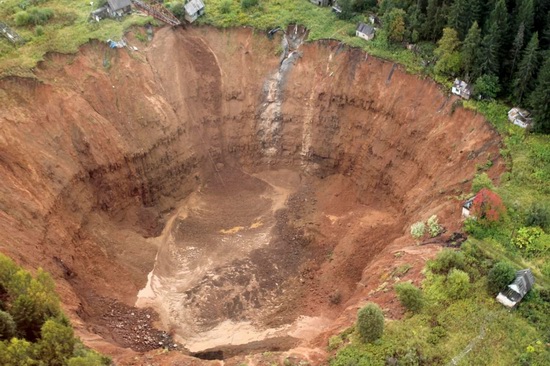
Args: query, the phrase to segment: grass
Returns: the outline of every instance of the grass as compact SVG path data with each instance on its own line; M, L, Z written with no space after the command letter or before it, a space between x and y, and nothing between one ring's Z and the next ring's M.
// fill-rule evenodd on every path
M153 18L134 15L126 17L121 21L106 19L99 23L93 22L88 22L88 17L91 10L90 2L83 0L52 0L41 2L38 6L52 9L54 13L53 18L45 24L40 26L43 32L37 32L34 25L19 27L15 26L14 17L16 13L22 10L20 6L22 0L3 0L0 10L0 20L4 21L27 41L24 45L14 46L5 39L0 37L0 76L14 75L27 76L32 75L30 70L43 60L45 54L49 52L70 53L76 53L80 46L94 39L104 41L108 39L120 39L123 35L125 30L134 25L142 25L153 22Z

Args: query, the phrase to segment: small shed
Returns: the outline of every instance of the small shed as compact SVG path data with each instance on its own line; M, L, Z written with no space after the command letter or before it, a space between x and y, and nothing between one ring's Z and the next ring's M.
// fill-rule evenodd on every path
M184 7L185 11L185 19L190 23L194 22L197 18L204 14L205 10L205 6L202 0L191 0L186 3Z
M453 94L459 95L462 98L467 100L470 98L471 94L471 90L468 84L464 81L457 79L455 79L451 90Z
M332 6L333 4L333 0L310 0L310 2L316 5L321 6Z
M474 201L475 196L474 196L465 201L465 202L462 207L462 216L466 218L470 217L470 211L473 204L473 199Z
M496 300L502 304L507 307L512 308L518 304L521 300L530 290L535 283L535 279L530 269L522 269L524 270L517 271L515 280L504 290L497 295Z
M356 32L356 36L364 39L368 41L373 39L375 35L375 29L373 26L361 22L357 27Z
M115 18L122 17L122 16L131 12L131 0L108 0L107 9L107 11L110 16L111 17Z
M530 126L532 122L531 113L527 110L516 107L511 109L508 113L508 119L514 124L520 127L525 128L529 127Z

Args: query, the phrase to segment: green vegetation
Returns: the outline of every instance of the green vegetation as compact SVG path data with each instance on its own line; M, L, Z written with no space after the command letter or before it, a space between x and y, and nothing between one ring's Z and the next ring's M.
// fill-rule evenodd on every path
M0 366L17 365L50 365L54 366L77 365L92 365L97 366L110 364L110 360L87 349L74 336L73 330L68 320L61 311L53 280L47 273L39 269L34 277L28 272L22 269L4 255L0 254Z
M361 341L366 343L373 342L380 338L382 336L384 328L384 316L380 308L375 303L369 303L358 311L357 328L358 334Z
M0 76L11 75L30 75L29 70L42 60L46 52L72 53L76 52L79 46L93 39L104 41L108 39L120 39L126 29L134 25L141 25L154 21L149 17L144 17L135 15L124 18L120 21L108 19L103 20L99 23L89 21L89 14L92 9L89 1L57 0L3 0L0 9L0 20L7 23L20 35L24 38L26 44L15 46L0 36ZM94 1L94 9L98 7L98 3Z
M408 282L404 283L400 283L395 286L395 290L398 298L400 302L406 309L415 313L419 312L422 308L424 304L423 294L421 290Z

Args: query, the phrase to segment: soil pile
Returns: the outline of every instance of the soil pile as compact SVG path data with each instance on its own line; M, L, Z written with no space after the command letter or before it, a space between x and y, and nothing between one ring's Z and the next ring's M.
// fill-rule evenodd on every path
M379 289L402 263L413 264L409 277L415 279L432 249L416 247L407 235L410 224L436 213L449 233L457 229L460 219L460 195L469 191L469 182L478 167L492 165L491 172L503 170L498 155L499 137L480 117L455 105L455 100L433 83L408 74L393 65L332 41L302 43L308 32L298 27L289 27L284 41L245 29L161 29L151 44L141 51L113 50L98 42L84 46L77 55L51 55L35 71L36 79L7 78L0 81L0 230L4 233L0 249L27 267L42 267L54 273L63 301L85 338L98 333L106 342L140 351L159 345L187 349L205 358L225 358L255 350L284 350L299 344L322 345L325 335L351 323L357 305L369 297L385 304L388 316L400 316L392 296ZM152 306L159 313L159 333L150 327L148 310L133 309L137 299L140 306ZM138 329L134 335L121 332L119 328Z

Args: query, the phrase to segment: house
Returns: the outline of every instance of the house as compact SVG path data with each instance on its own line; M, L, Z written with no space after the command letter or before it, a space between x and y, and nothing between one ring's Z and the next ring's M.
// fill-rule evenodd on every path
M333 0L310 0L310 2L316 5L321 6L332 6L333 4Z
M470 98L471 92L469 85L465 82L458 79L455 79L452 89L452 93L458 95L464 99L468 100Z
M110 17L115 18L119 18L131 12L131 0L108 0L107 5L107 11Z
M101 20L109 17L108 9L106 5L95 10L90 13L90 17L97 22L98 22Z
M205 6L202 0L191 0L186 3L184 7L185 11L185 15L184 16L186 20L190 23L194 22L198 17L204 14L205 10Z
M520 127L525 128L526 128L530 126L532 122L531 113L527 110L516 107L511 109L508 113L508 119L514 124Z
M516 277L512 284L508 285L506 289L501 292L497 295L496 300L505 306L511 308L518 304L521 300L533 286L535 281L534 277L530 269L525 269L516 272Z
M357 27L356 32L356 36L364 39L368 41L373 39L375 34L375 28L372 26L361 22Z
M469 198L471 199L466 200L462 207L462 216L466 218L470 217L470 211L473 204L473 201L475 197Z

